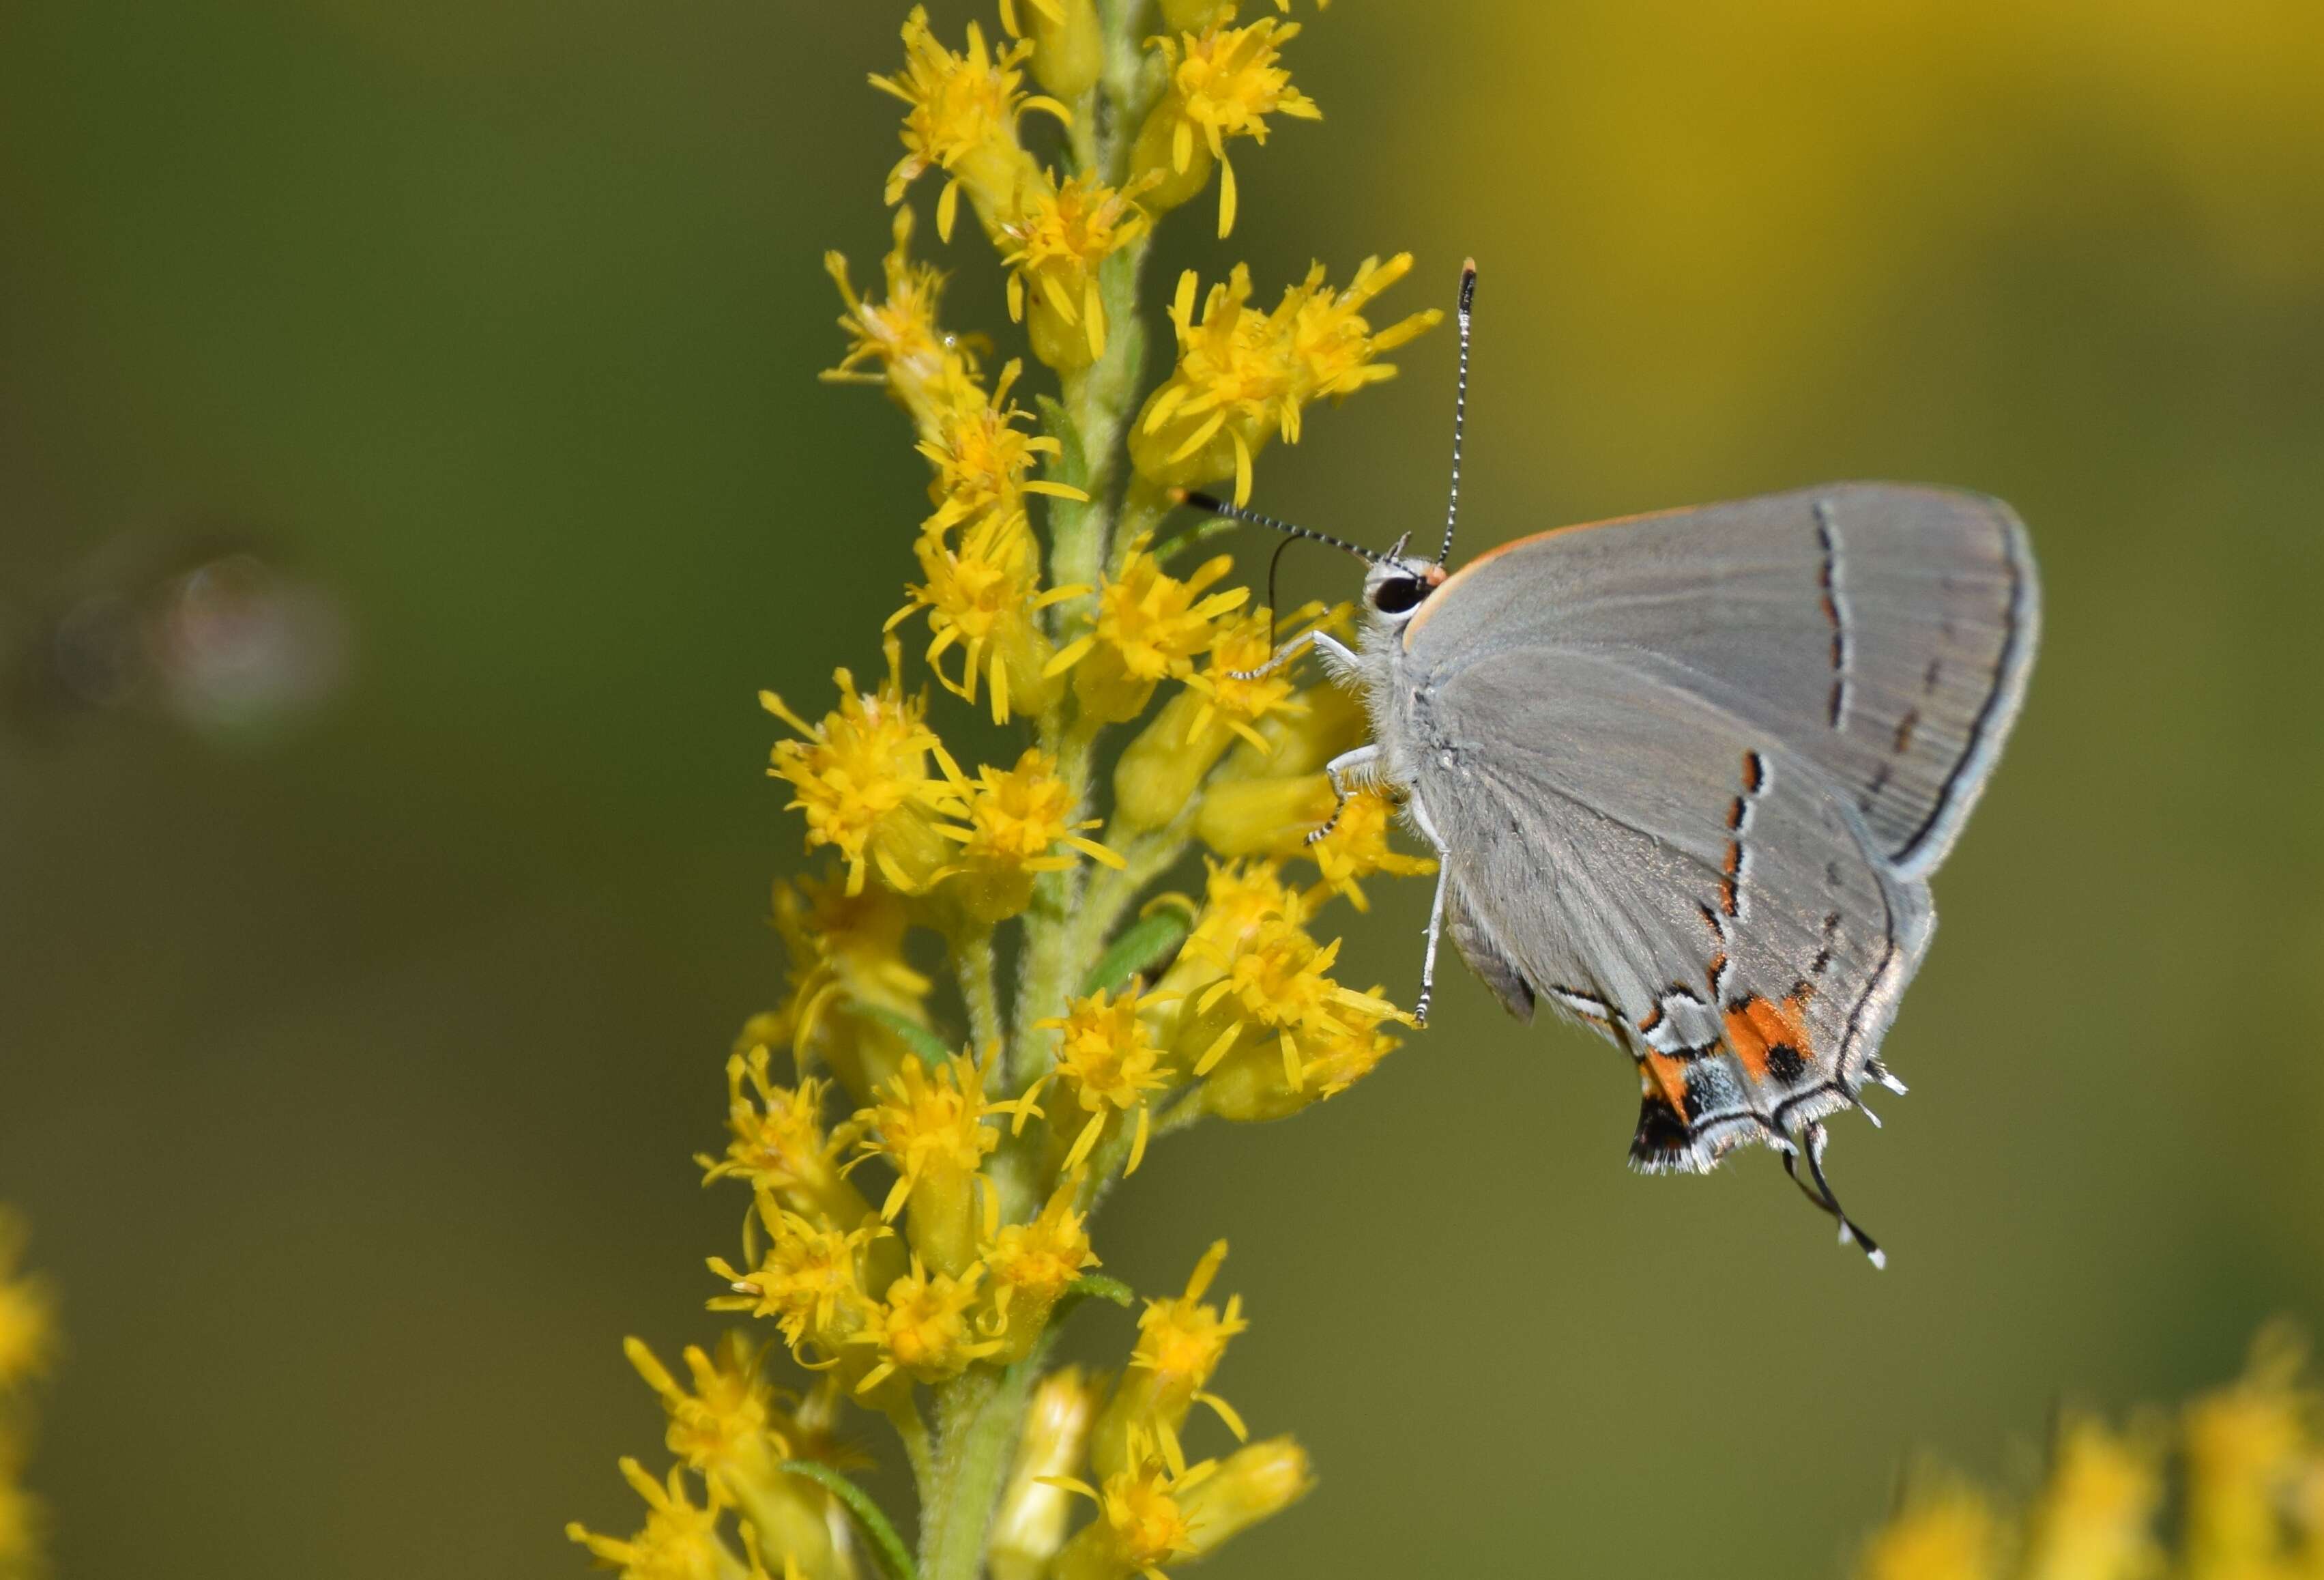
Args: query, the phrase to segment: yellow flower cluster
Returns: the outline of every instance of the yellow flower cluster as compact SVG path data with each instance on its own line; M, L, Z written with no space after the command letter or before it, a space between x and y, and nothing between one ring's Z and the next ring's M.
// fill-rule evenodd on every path
M1314 929L1323 910L1373 875L1429 870L1389 847L1393 806L1370 794L1335 808L1322 765L1362 739L1360 707L1291 665L1258 675L1279 642L1346 612L1258 608L1228 556L1195 557L1162 531L1173 487L1250 474L1268 439L1298 439L1303 410L1392 374L1381 356L1437 319L1430 311L1376 330L1364 315L1411 260L1368 261L1339 289L1318 265L1262 313L1240 263L1201 306L1191 273L1176 288L1175 364L1146 376L1139 280L1157 223L1219 175L1222 236L1239 205L1228 144L1317 112L1283 62L1297 25L1226 3L1165 1L1159 32L1094 0L1001 0L996 34L971 24L956 49L915 8L903 24L904 66L871 80L904 105L891 246L871 290L832 254L845 346L829 380L879 385L908 417L929 485L876 683L838 669L835 702L820 715L761 694L783 730L770 763L824 869L776 885L772 918L790 959L781 1002L747 1022L727 1060L727 1138L702 1177L748 1187L739 1252L710 1258L708 1305L746 1326L669 1368L635 1339L628 1355L666 1410L669 1473L622 1463L648 1512L634 1536L571 1533L604 1563L640 1577L924 1575L925 1580L1125 1580L1195 1558L1305 1494L1313 1474L1289 1438L1256 1443L1211 1383L1244 1318L1239 1299L1213 1297L1226 1246L1214 1245L1178 1294L1148 1300L1112 1379L1048 1366L1049 1345L1069 1312L1138 1301L1102 1270L1089 1225L1103 1197L1170 1133L1204 1120L1275 1120L1347 1089L1394 1048L1401 1011L1336 978L1339 941ZM952 241L964 201L1001 270L1001 302L1057 394L1025 393L1027 364L944 325L945 274L913 254L912 183L936 173L936 236ZM891 1423L919 1491L918 1554L850 1478L841 1421L852 1409ZM981 763L930 707L938 687L1020 737ZM813 1385L779 1392L768 1371L779 1349ZM1195 1431L1230 1435L1222 1458L1189 1453ZM926 617L927 642L908 654L903 627ZM1175 870L1200 892L1165 892Z
M43 1510L20 1483L29 1449L32 1423L27 1400L29 1385L45 1374L54 1353L56 1339L53 1299L44 1281L17 1270L25 1240L22 1225L13 1215L0 1211L0 1579L42 1573Z
M1189 487L1232 477L1237 504L1249 501L1253 457L1272 434L1297 442L1304 405L1320 397L1338 398L1394 375L1395 367L1376 358L1441 320L1440 310L1426 310L1376 332L1361 313L1371 299L1409 272L1412 257L1403 253L1385 262L1367 258L1348 287L1333 291L1320 263L1298 284L1286 289L1274 311L1262 314L1250 304L1253 288L1248 267L1238 265L1195 306L1199 282L1193 270L1182 274L1169 311L1180 351L1176 371L1148 399L1131 431L1131 457L1140 474L1159 484Z
M2262 1334L2244 1378L2192 1401L2173 1421L2147 1418L2121 1431L2089 1416L2068 1416L2058 1426L2044 1478L2026 1508L2014 1512L1965 1481L1942 1478L1910 1491L1897 1514L1868 1542L1858 1566L1859 1580L2324 1580L2324 1399L2302 1381L2303 1350L2286 1330L2273 1328Z

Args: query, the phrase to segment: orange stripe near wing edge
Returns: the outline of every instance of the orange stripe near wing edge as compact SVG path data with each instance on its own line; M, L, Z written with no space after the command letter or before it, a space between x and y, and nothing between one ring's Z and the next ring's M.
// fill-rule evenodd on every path
M1702 506L1683 506L1609 518L1595 522L1570 524L1523 536L1494 547L1462 567L1437 587L1404 628L1402 639L1407 651L1413 638L1442 601L1454 590L1462 580L1481 567L1514 550L1559 535L1628 524L1688 513Z
M1687 1089L1684 1064L1677 1058L1650 1050L1643 1055L1641 1060L1642 1084L1648 1097L1658 1096L1683 1123Z

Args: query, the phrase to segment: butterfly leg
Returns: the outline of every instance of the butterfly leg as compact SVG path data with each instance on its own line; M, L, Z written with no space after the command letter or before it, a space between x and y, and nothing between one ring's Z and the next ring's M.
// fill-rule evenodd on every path
M1342 673L1352 672L1358 662L1356 654L1335 638L1319 631L1311 630L1302 633L1275 651L1263 664L1253 670L1229 671L1229 678L1240 681L1264 678L1285 667L1312 645L1321 653L1328 665Z
M1334 808L1323 824L1307 835L1305 843L1312 845L1327 836L1336 826L1342 811L1351 792L1351 786L1367 784L1376 776L1381 753L1379 746L1368 744L1340 754L1325 764L1324 772L1335 797Z
M1886 1253L1872 1238L1843 1211L1824 1173L1822 1160L1829 1135L1821 1123L1812 1123L1804 1128L1808 1171L1813 1185L1801 1178L1796 1165L1796 1151L1785 1151L1782 1159L1787 1174L1813 1204L1837 1219L1841 1244L1858 1243L1876 1268L1886 1268Z
M1410 817L1437 854L1438 873L1426 934L1422 983L1415 1011L1415 1020L1419 1026L1425 1027L1433 996L1434 977L1445 908L1451 863L1443 843L1416 794L1407 798L1406 805Z

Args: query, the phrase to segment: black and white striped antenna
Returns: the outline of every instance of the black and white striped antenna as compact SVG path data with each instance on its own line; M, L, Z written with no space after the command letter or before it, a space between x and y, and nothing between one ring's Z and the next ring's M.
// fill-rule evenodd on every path
M1234 504L1201 491L1183 491L1176 495L1179 504L1216 515L1273 530L1287 536L1314 540L1376 564L1383 558L1378 551L1368 550L1331 535L1293 524Z
M1444 536L1436 564L1441 567L1449 556L1457 522L1460 486L1462 436L1465 424L1465 402L1469 372L1472 306L1478 269L1472 258L1464 261L1458 300L1457 321L1459 343L1450 492Z

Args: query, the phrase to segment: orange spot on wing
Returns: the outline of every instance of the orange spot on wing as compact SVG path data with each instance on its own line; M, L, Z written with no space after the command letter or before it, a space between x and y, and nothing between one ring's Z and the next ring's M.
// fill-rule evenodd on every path
M1803 1015L1806 999L1794 993L1779 1005L1756 994L1727 1008L1724 1017L1729 1046L1755 1081L1764 1081L1768 1077L1770 1049L1787 1045L1804 1060L1812 1055Z

